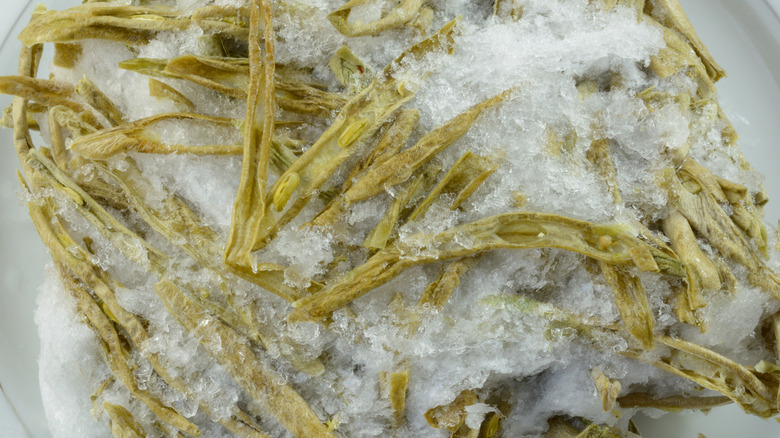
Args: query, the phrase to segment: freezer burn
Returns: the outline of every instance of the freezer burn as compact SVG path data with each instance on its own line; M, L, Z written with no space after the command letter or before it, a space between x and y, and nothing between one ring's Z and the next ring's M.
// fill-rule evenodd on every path
M22 34L18 74L0 77L0 92L16 96L1 120L13 133L21 187L32 220L52 258L35 315L43 342L40 361L47 416L54 437L230 436L247 437L529 437L641 436L630 418L640 410L700 410L735 402L748 414L771 418L779 412L780 284L776 230L764 223L762 178L740 154L737 135L719 105L714 84L725 75L696 34L677 0L503 0L487 1L141 0L118 3L90 1L59 12L38 5ZM48 79L37 74L43 62L52 64Z

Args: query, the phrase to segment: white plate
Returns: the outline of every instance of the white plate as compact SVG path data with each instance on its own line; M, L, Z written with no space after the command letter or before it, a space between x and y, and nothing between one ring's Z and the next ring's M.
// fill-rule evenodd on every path
M750 162L767 177L765 184L771 199L766 209L766 220L771 225L776 224L780 214L780 151L776 150L780 132L780 20L772 5L780 12L780 0L681 0L695 27L715 58L730 74L718 84L722 104L741 137L741 148ZM0 206L0 250L0 334L0 404L0 437L49 437L39 393L37 362L39 344L33 318L37 288L42 281L43 266L50 260L24 210L17 201L16 157L12 150L10 130L0 130ZM722 438L738 436L780 436L780 427L773 421L765 421L745 415L735 406L714 409L708 416L700 413L670 414L657 421L641 417L636 421L645 438L687 437L695 438L700 431L710 438ZM20 44L15 37L23 27L33 3L27 0L3 0L0 15L0 35L7 34L0 48L0 75L15 74L16 59ZM73 0L46 0L51 9L61 9L77 2ZM11 100L6 96L0 96L0 105L5 108Z

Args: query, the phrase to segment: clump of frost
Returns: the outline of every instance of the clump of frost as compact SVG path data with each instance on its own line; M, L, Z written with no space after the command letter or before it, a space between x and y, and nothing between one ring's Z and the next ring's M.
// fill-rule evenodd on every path
M476 403L466 407L465 410L467 414L465 421L467 426L473 429L479 429L479 428L487 414L493 412L499 412L496 407L483 403Z
M177 195L189 203L204 220L206 224L225 236L229 227L234 199L237 194L241 164L239 157L201 157L181 155L160 155L136 154L134 158L142 172L155 189L153 193L148 193L147 201L154 204L156 196ZM163 200L159 198L155 201L158 205Z
M101 438L110 434L108 427L90 414L91 409L90 396L97 390L101 383L111 375L103 361L99 344L94 333L84 322L83 317L77 312L76 305L69 294L65 291L52 265L46 268L45 280L39 291L35 319L41 341L41 350L39 358L39 369L41 393L49 427L55 438L64 438L76 436L88 438Z

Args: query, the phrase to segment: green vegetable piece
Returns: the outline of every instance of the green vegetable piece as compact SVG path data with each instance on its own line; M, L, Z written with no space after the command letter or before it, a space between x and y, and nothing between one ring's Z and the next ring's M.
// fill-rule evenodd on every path
M478 188L480 184L498 168L492 161L468 151L456 161L442 179L426 198L412 213L409 219L411 221L423 216L429 207L438 199L444 195L450 195L454 197L449 209L455 210Z
M90 3L73 7L65 11L54 11L36 10L31 21L22 31L18 38L27 46L48 42L65 43L88 39L104 39L131 45L147 43L157 32L183 30L190 25L191 19L178 18L179 12L164 6L141 7L108 5L97 3Z
M369 0L350 0L338 9L328 15L328 19L339 32L348 37L353 37L371 35L376 35L384 31L401 26L414 19L422 7L424 2L423 0L401 0L398 6L378 20L367 23L349 23L348 18L352 8L361 5L366 4Z
M228 36L238 41L246 41L249 37L249 29L250 15L248 7L220 6L215 5L195 9L192 14L191 18L200 27L204 30L204 33Z
M621 384L615 379L611 379L606 376L603 371L597 368L593 368L591 371L591 376L593 379L602 402L602 407L605 412L608 412L612 410L616 401L618 395L621 389Z
M774 336L775 341L774 343L775 353L779 363L780 361L780 311L771 316L771 325L772 333Z
M635 9L640 16L645 6L645 0L590 0L591 4L598 2L598 3L602 4L605 11L609 11L619 6L622 6Z
M689 281L706 289L713 290L719 290L721 286L721 280L716 266L701 250L688 220L676 210L670 209L669 215L663 222L664 233L670 238L672 248L686 266ZM694 309L706 305L698 293L694 295L689 294L689 301Z
M84 114L87 119L86 121L94 126L103 127L103 125L91 114L86 106L72 100L75 93L74 88L67 84L62 84L54 81L41 79L35 79L23 76L5 76L0 78L0 93L13 95L21 97L27 100L32 100L47 107L62 105L80 114Z
M244 275L250 275L258 271L257 264L253 259L251 253L264 217L267 203L265 197L267 178L267 170L271 152L273 130L275 119L274 72L274 45L273 28L271 24L271 8L268 0L253 0L251 8L250 33L250 64L256 66L251 70L244 133L242 169L238 192L235 200L228 240L224 254L224 263L232 272ZM261 54L259 29L261 18L264 24L263 29L264 50Z
M698 96L705 99L712 97L716 94L715 86L702 61L688 44L674 31L660 24L648 16L645 16L645 20L660 28L663 32L666 47L661 49L655 56L651 57L650 69L661 78L665 78L680 71L684 71L699 83Z
M136 58L120 62L118 67L153 77L182 79L236 98L246 99L250 76L249 60L245 58L219 58L191 55L186 55L169 60L145 58ZM322 91L312 86L286 79L283 75L277 75L274 80L275 94L279 107L292 112L322 116L330 116L332 112L341 108L347 100L337 94Z
M79 114L65 106L57 105L49 108L49 113L59 126L67 130L70 135L71 139L76 139L83 136L95 133L99 128L91 124L82 117L83 113Z
M189 99L171 86L153 78L149 78L149 84L150 96L155 97L160 99L165 98L169 99L172 101L181 109L188 112L193 112L195 109L195 104Z
M480 426L477 436L477 438L492 438L498 436L501 430L501 425L502 415L496 411L487 413Z
M669 192L669 203L687 219L693 229L703 237L724 256L746 267L749 272L749 281L753 284L761 287L780 300L780 281L775 274L765 267L759 255L752 248L747 236L732 220L721 207L716 198L706 187L706 183L687 170L683 169L678 173L669 167L661 173L661 185Z
M207 116L191 113L165 113L134 121L112 128L102 130L75 138L70 147L71 151L92 159L105 159L116 155L131 152L166 154L225 155L236 155L240 153L242 147L235 145L190 145L168 144L159 141L160 136L154 129L155 123L174 120L180 123L205 124L226 132L235 130L232 119Z
M618 205L622 205L622 196L619 189L617 178L617 173L609 150L610 144L610 139L595 139L586 153L587 158L596 168L599 174L606 184L612 196L614 202Z
M334 73L338 81L347 88L350 92L355 93L359 92L371 83L375 75L365 64L365 63L356 56L348 46L341 46L336 52L329 62L329 66Z
M486 218L453 228L437 235L417 235L408 237L405 241L395 242L373 256L365 263L344 275L318 292L292 303L296 308L287 319L292 321L319 320L373 289L389 281L403 271L413 266L473 255L498 248L521 249L551 247L570 250L607 263L619 265L633 264L643 270L659 270L665 274L684 277L684 269L679 260L633 236L629 227L618 225L600 225L556 215L537 213L507 213Z
M461 277L476 264L480 257L478 256L471 256L458 259L448 263L444 266L436 280L428 285L421 296L418 304L423 307L427 306L433 309L440 310L448 302L453 291L459 286Z
M532 314L546 319L550 328L559 328L563 327L572 329L595 342L599 342L605 334L616 334L619 330L618 325L606 323L598 318L588 317L564 310L548 303L538 301L520 294L494 295L480 300L479 305L498 307L523 314Z
M69 155L66 149L65 139L63 135L61 127L50 110L47 114L47 121L49 128L49 136L52 152L52 158L60 169L66 169L68 166L68 161Z
M217 319L212 317L201 310L177 287L169 281L163 280L155 285L156 290L173 316L200 341L202 346L218 361L233 378L263 409L272 415L295 437L335 437L317 417L302 397L290 386L274 371L258 359L253 350L232 330ZM219 340L214 343L209 340Z
M522 2L515 0L495 0L493 10L493 14L499 17L508 17L514 20L518 20L522 18L523 12L523 7Z
M107 119L112 126L116 126L124 122L124 115L116 106L94 83L84 76L76 88L77 94L81 96L88 104L94 108Z
M47 111L47 107L35 102L28 103L26 112L27 118L27 125L30 130L41 130L35 117ZM3 112L2 120L0 120L0 126L7 128L14 128L13 109L13 105L10 106L5 108Z
M403 425L405 414L407 393L410 376L410 371L407 367L398 371L389 372L385 371L380 372L379 380L382 394L389 399L391 407L393 411L393 428L398 429Z
M706 410L732 402L728 397L724 396L699 397L691 396L681 396L681 395L657 398L648 393L634 392L618 398L617 402L621 408L629 409L632 408L652 408L659 409L671 412L680 412L684 410Z
M606 281L612 290L614 295L616 304L626 328L633 337L638 340L644 349L649 350L653 349L653 329L655 325L655 319L647 301L646 295L638 277L631 274L623 267L613 266L603 261L598 262Z
M681 111L689 111L693 103L690 94L686 93L675 94L673 95L669 93L655 90L654 87L650 87L637 94L637 96L644 100L645 103L650 111L654 111L669 102L673 102L679 105Z
M413 97L414 93L407 89L393 75L397 67L409 57L419 58L432 51L449 49L452 45L453 21L446 25L435 35L413 46L388 65L383 72L370 85L347 103L331 125L309 149L295 161L292 165L269 190L265 213L253 249L261 249L286 224L296 217L308 202L337 169L350 157L357 153L365 140L374 134L385 120L389 119L402 105ZM287 189L280 184L289 180L287 174L297 173L299 180L296 188L285 201L274 206L277 211L271 209L271 200L280 197L277 193Z
M144 430L140 424L138 424L130 412L122 406L105 402L103 405L104 410L108 413L111 420L111 429L112 435L116 438L144 438L146 435Z
M778 413L776 389L772 390L749 369L711 350L681 339L663 336L656 339L672 349L672 354L666 358L648 362L660 369L665 371L688 379L706 388L719 392L729 398L746 411L766 418Z
M691 46L702 62L706 69L708 75L715 83L721 78L726 76L725 70L716 63L704 44L698 36L678 0L645 1L645 12L660 22L665 26L674 30L680 34Z
M343 212L343 210L347 205L343 198L343 194L351 187L353 183L361 178L367 169L378 163L386 161L399 152L405 144L419 120L420 115L418 110L414 109L400 110L394 121L390 122L382 137L370 153L362 158L353 168L342 186L338 195L332 199L325 209L312 219L311 224L319 226L331 225Z
M482 112L507 98L510 90L488 99L473 106L463 113L452 119L444 125L423 136L415 145L368 169L363 177L352 185L344 195L345 202L352 203L366 199L379 193L387 187L391 187L408 179L414 171L429 161L432 157L446 148L467 132Z
M159 77L183 79L210 89L220 92L229 96L246 99L249 82L249 60L245 58L241 59L227 58L214 58L192 55L184 55L173 59L135 58L120 62L118 66L123 69L154 77Z
M445 405L441 405L428 410L424 415L428 424L437 429L445 429L454 432L464 423L467 414L465 408L478 402L479 400L474 390L464 390L451 402Z
M385 214L378 224L369 234L363 242L363 246L367 248L376 250L384 248L397 229L401 222L402 217L408 214L413 201L421 193L431 185L439 169L433 166L427 166L430 167L408 181L392 201Z
M83 45L77 42L75 43L55 43L54 45L55 51L53 60L53 64L59 67L66 68L74 68L83 54Z

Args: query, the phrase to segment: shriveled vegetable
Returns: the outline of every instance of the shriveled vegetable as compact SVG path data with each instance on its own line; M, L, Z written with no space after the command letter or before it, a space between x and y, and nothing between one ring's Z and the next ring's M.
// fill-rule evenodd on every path
M658 341L672 348L672 354L667 358L651 362L655 367L691 380L706 388L717 391L729 398L747 411L763 417L768 417L777 413L777 406L776 397L778 384L776 379L768 380L762 380L747 368L729 359L710 350L687 341L670 337L659 337Z
M478 402L478 398L474 390L467 390L462 392L450 403L446 405L438 406L426 412L425 417L429 424L433 427L446 429L455 432L464 421L466 413L464 408Z
M620 383L616 380L610 379L599 369L594 369L590 371L602 402L603 411L608 411L612 410L619 394L621 389Z
M354 54L348 46L341 46L330 60L328 65L334 73L339 82L352 92L358 92L370 84L374 77L374 73L368 68L364 62Z
M236 98L247 99L250 83L250 58L227 58L184 55L170 60L146 58L136 58L120 62L118 67L153 77L182 79ZM336 93L324 92L310 85L278 76L270 89L274 90L277 103L283 109L298 113L329 116L332 111L339 110L346 102L345 98Z
M191 112L195 109L195 105L185 96L169 85L153 78L149 78L149 88L151 96L159 98L166 98L171 100L182 108Z
M637 437L636 425L618 422L634 409L703 410L731 402L762 418L780 414L780 278L774 271L777 249L762 219L768 196L737 146L737 134L720 107L714 83L725 75L694 31L677 0L597 0L563 3L538 0L451 3L416 0L350 0L337 7L312 0L213 2L137 0L130 5L88 0L64 12L37 7L23 33L18 73L0 78L0 92L15 96L1 123L12 129L24 202L53 260L57 278L43 288L42 308L70 299L76 312L67 320L92 328L95 355L78 363L96 363L98 369L71 373L76 382L95 377L92 412L105 431L124 437L228 434L240 437L428 436L433 428L450 437L489 438L508 434L556 437ZM48 79L37 78L44 43L54 43L54 67ZM580 385L565 386L567 403L561 403L560 375ZM39 130L47 146L35 146L30 130Z
M153 7L139 7L119 6L96 3L91 3L75 7L65 11L46 11L45 8L36 10L30 23L20 34L19 39L27 46L48 42L67 43L92 38L106 39L134 45L148 42L156 32L182 30L190 24L190 20L177 18L177 12L170 8L161 6Z
M726 75L725 71L717 64L693 28L682 7L679 0L662 0L658 2L648 1L645 2L645 9L649 14L669 28L673 29L685 38L702 61L706 68L709 76L713 81L717 81Z
M389 65L371 84L347 103L331 125L319 138L270 188L264 214L255 239L253 249L263 248L269 239L274 237L280 228L292 220L304 207L334 171L350 157L359 151L363 141L373 135L382 123L394 114L402 104L410 100L415 95L393 76L393 72L403 62L422 57L432 51L447 50L452 47L452 33L455 25L454 21L444 26L438 33L408 49ZM363 176L381 187L382 181L372 176ZM354 189L359 183L355 183L350 190ZM369 169L366 175L372 175Z
M348 19L352 8L366 3L371 0L350 0L340 8L330 14L328 17L330 21L337 30L348 37L352 37L378 34L386 30L401 26L405 23L412 21L419 12L424 2L423 0L402 0L397 7L380 19L369 23L357 23L349 24Z
M404 270L416 265L462 257L500 248L523 249L553 247L577 252L605 263L621 265L634 265L642 271L659 271L670 275L685 276L682 264L676 259L630 235L626 228L618 225L596 225L559 216L534 213L511 213L495 216L457 227L437 235L416 235L402 242L397 242L376 254L363 264L320 291L293 303L296 309L290 316L290 320L319 320L373 289L387 282ZM652 324L647 320L647 305L643 304L640 319L646 320L636 327L637 332L646 333L646 327L652 328ZM643 334L639 339L648 346L653 342ZM461 242L465 239L470 243L464 246Z
M124 117L122 113L117 107L94 83L84 76L76 88L76 92L80 96L91 106L107 119L112 126L116 126L124 122Z
M111 431L115 438L141 438L145 436L145 433L142 427L135 420L130 412L122 406L112 404L105 402L103 407L111 418Z
M662 398L655 398L649 394L636 392L618 398L617 403L622 407L628 408L637 407L649 407L674 412L678 412L684 409L704 410L730 403L730 398L723 396L701 397L674 396Z
M241 180L235 202L228 241L225 250L225 264L235 271L253 273L257 271L256 264L251 258L251 252L264 216L266 204L265 196L267 180L267 169L270 155L272 134L275 120L274 80L274 52L270 5L267 1L261 2L254 0L251 9L250 57L251 71L244 132L243 155ZM263 22L265 45L261 56L259 28L261 17Z
M478 256L471 256L458 259L445 265L436 280L428 285L420 298L419 303L422 306L429 306L435 309L441 309L450 298L453 292L458 286L460 282L460 277L476 264L479 258Z
M209 125L215 129L230 130L234 128L232 119L213 117L190 113L173 113L169 114L161 114L85 135L75 139L69 148L87 158L98 159L105 159L118 154L133 152L164 154L176 153L180 154L189 153L199 155L233 155L238 154L241 148L235 145L172 145L161 142L153 127L156 123L164 121L175 121L182 124Z
M279 383L280 378L257 358L248 345L241 341L240 337L218 320L210 317L201 311L171 282L165 280L154 286L169 309L187 329L199 335L200 339L219 339L218 344L207 341L202 343L239 384L265 409L285 426L294 437L335 437L320 421L316 415L298 393L287 384Z
M442 126L424 136L418 143L387 160L370 167L360 180L356 181L344 194L345 202L354 203L375 195L385 188L395 185L408 179L415 170L429 161L433 156L452 144L456 140L466 133L469 128L483 111L497 104L509 96L508 91L479 103Z
M380 372L380 382L384 388L383 392L387 394L387 397L394 412L394 427L398 428L403 424L406 404L407 390L410 377L410 373L408 369L390 372Z
M460 206L479 186L486 179L498 168L488 159L474 154L469 151L458 159L452 167L428 196L415 210L410 216L410 220L414 220L419 216L424 214L428 207L440 196L448 194L454 196L449 208L453 210Z

